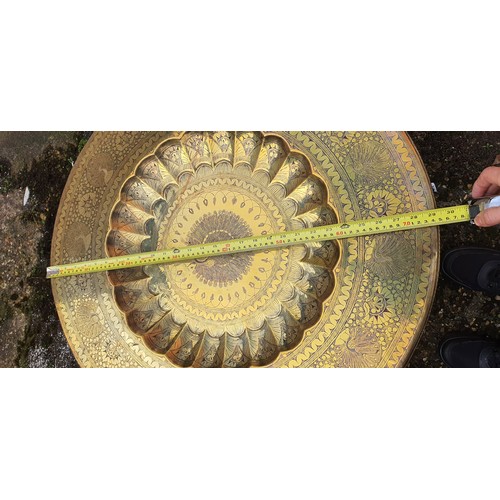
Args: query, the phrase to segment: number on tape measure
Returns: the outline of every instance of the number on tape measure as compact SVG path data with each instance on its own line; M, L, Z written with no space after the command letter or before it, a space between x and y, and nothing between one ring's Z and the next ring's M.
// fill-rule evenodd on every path
M251 236L245 238L186 247L155 251L70 264L64 264L47 268L47 278L53 278L102 271L106 271L141 266L147 264L162 264L249 251L268 251L275 248L308 242L322 241L411 229L420 226L434 226L470 220L470 209L468 205L417 212L406 213L372 219L345 222L331 225L284 232L271 235Z

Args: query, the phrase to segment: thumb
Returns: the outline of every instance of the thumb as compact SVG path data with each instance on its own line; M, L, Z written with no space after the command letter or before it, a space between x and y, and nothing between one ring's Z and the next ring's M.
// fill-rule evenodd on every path
M495 225L500 224L500 207L493 207L495 208L490 208L480 213L475 217L474 222L477 226L484 227L490 227Z

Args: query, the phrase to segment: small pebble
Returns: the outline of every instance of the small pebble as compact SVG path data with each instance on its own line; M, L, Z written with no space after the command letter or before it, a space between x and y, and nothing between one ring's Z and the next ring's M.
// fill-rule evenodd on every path
M30 191L28 187L26 187L25 190L23 201L23 206L26 206L27 203L30 195Z

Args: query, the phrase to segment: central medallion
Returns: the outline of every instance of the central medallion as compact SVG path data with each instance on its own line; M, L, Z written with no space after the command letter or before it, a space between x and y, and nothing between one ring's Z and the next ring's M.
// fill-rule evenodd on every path
M249 226L240 216L226 210L220 210L203 216L196 223L188 236L188 244L193 245L199 245L253 236ZM247 272L253 258L249 253L241 255L234 254L194 261L193 268L196 275L204 284L221 288L237 281Z
M202 261L195 260L162 266L160 279L152 279L155 293L161 293L173 300L180 308L193 314L192 323L198 323L199 318L215 322L207 324L212 335L222 335L225 325L221 321L235 320L235 322L253 313L271 299L277 288L276 278L284 276L289 250L283 249L276 251L252 252L212 257ZM240 238L255 235L264 235L286 230L286 225L283 216L275 203L259 186L230 174L195 181L179 195L162 221L158 234L158 248L170 248Z
M219 256L167 265L152 266L109 272L116 302L125 315L129 326L154 352L166 355L174 364L181 366L247 366L269 364L282 352L293 348L300 342L305 330L317 322L321 314L323 301L330 295L334 288L333 268L338 260L338 245L334 242L317 242L294 247ZM327 189L320 177L314 174L309 160L301 152L292 150L281 137L254 132L187 133L164 142L149 156L139 162L133 175L123 185L120 197L113 209L106 250L110 256L228 240L336 223L335 211L327 203Z

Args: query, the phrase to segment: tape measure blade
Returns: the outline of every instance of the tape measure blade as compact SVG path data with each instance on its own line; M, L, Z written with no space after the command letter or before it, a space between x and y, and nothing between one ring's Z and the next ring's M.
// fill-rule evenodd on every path
M56 278L80 274L114 270L147 265L172 263L220 255L264 250L318 241L341 239L442 225L469 221L471 217L469 205L463 205L416 212L411 212L369 219L343 222L327 226L320 226L291 231L287 231L271 235L252 236L236 240L224 241L201 245L113 257L95 260L55 266L47 268L47 278Z

